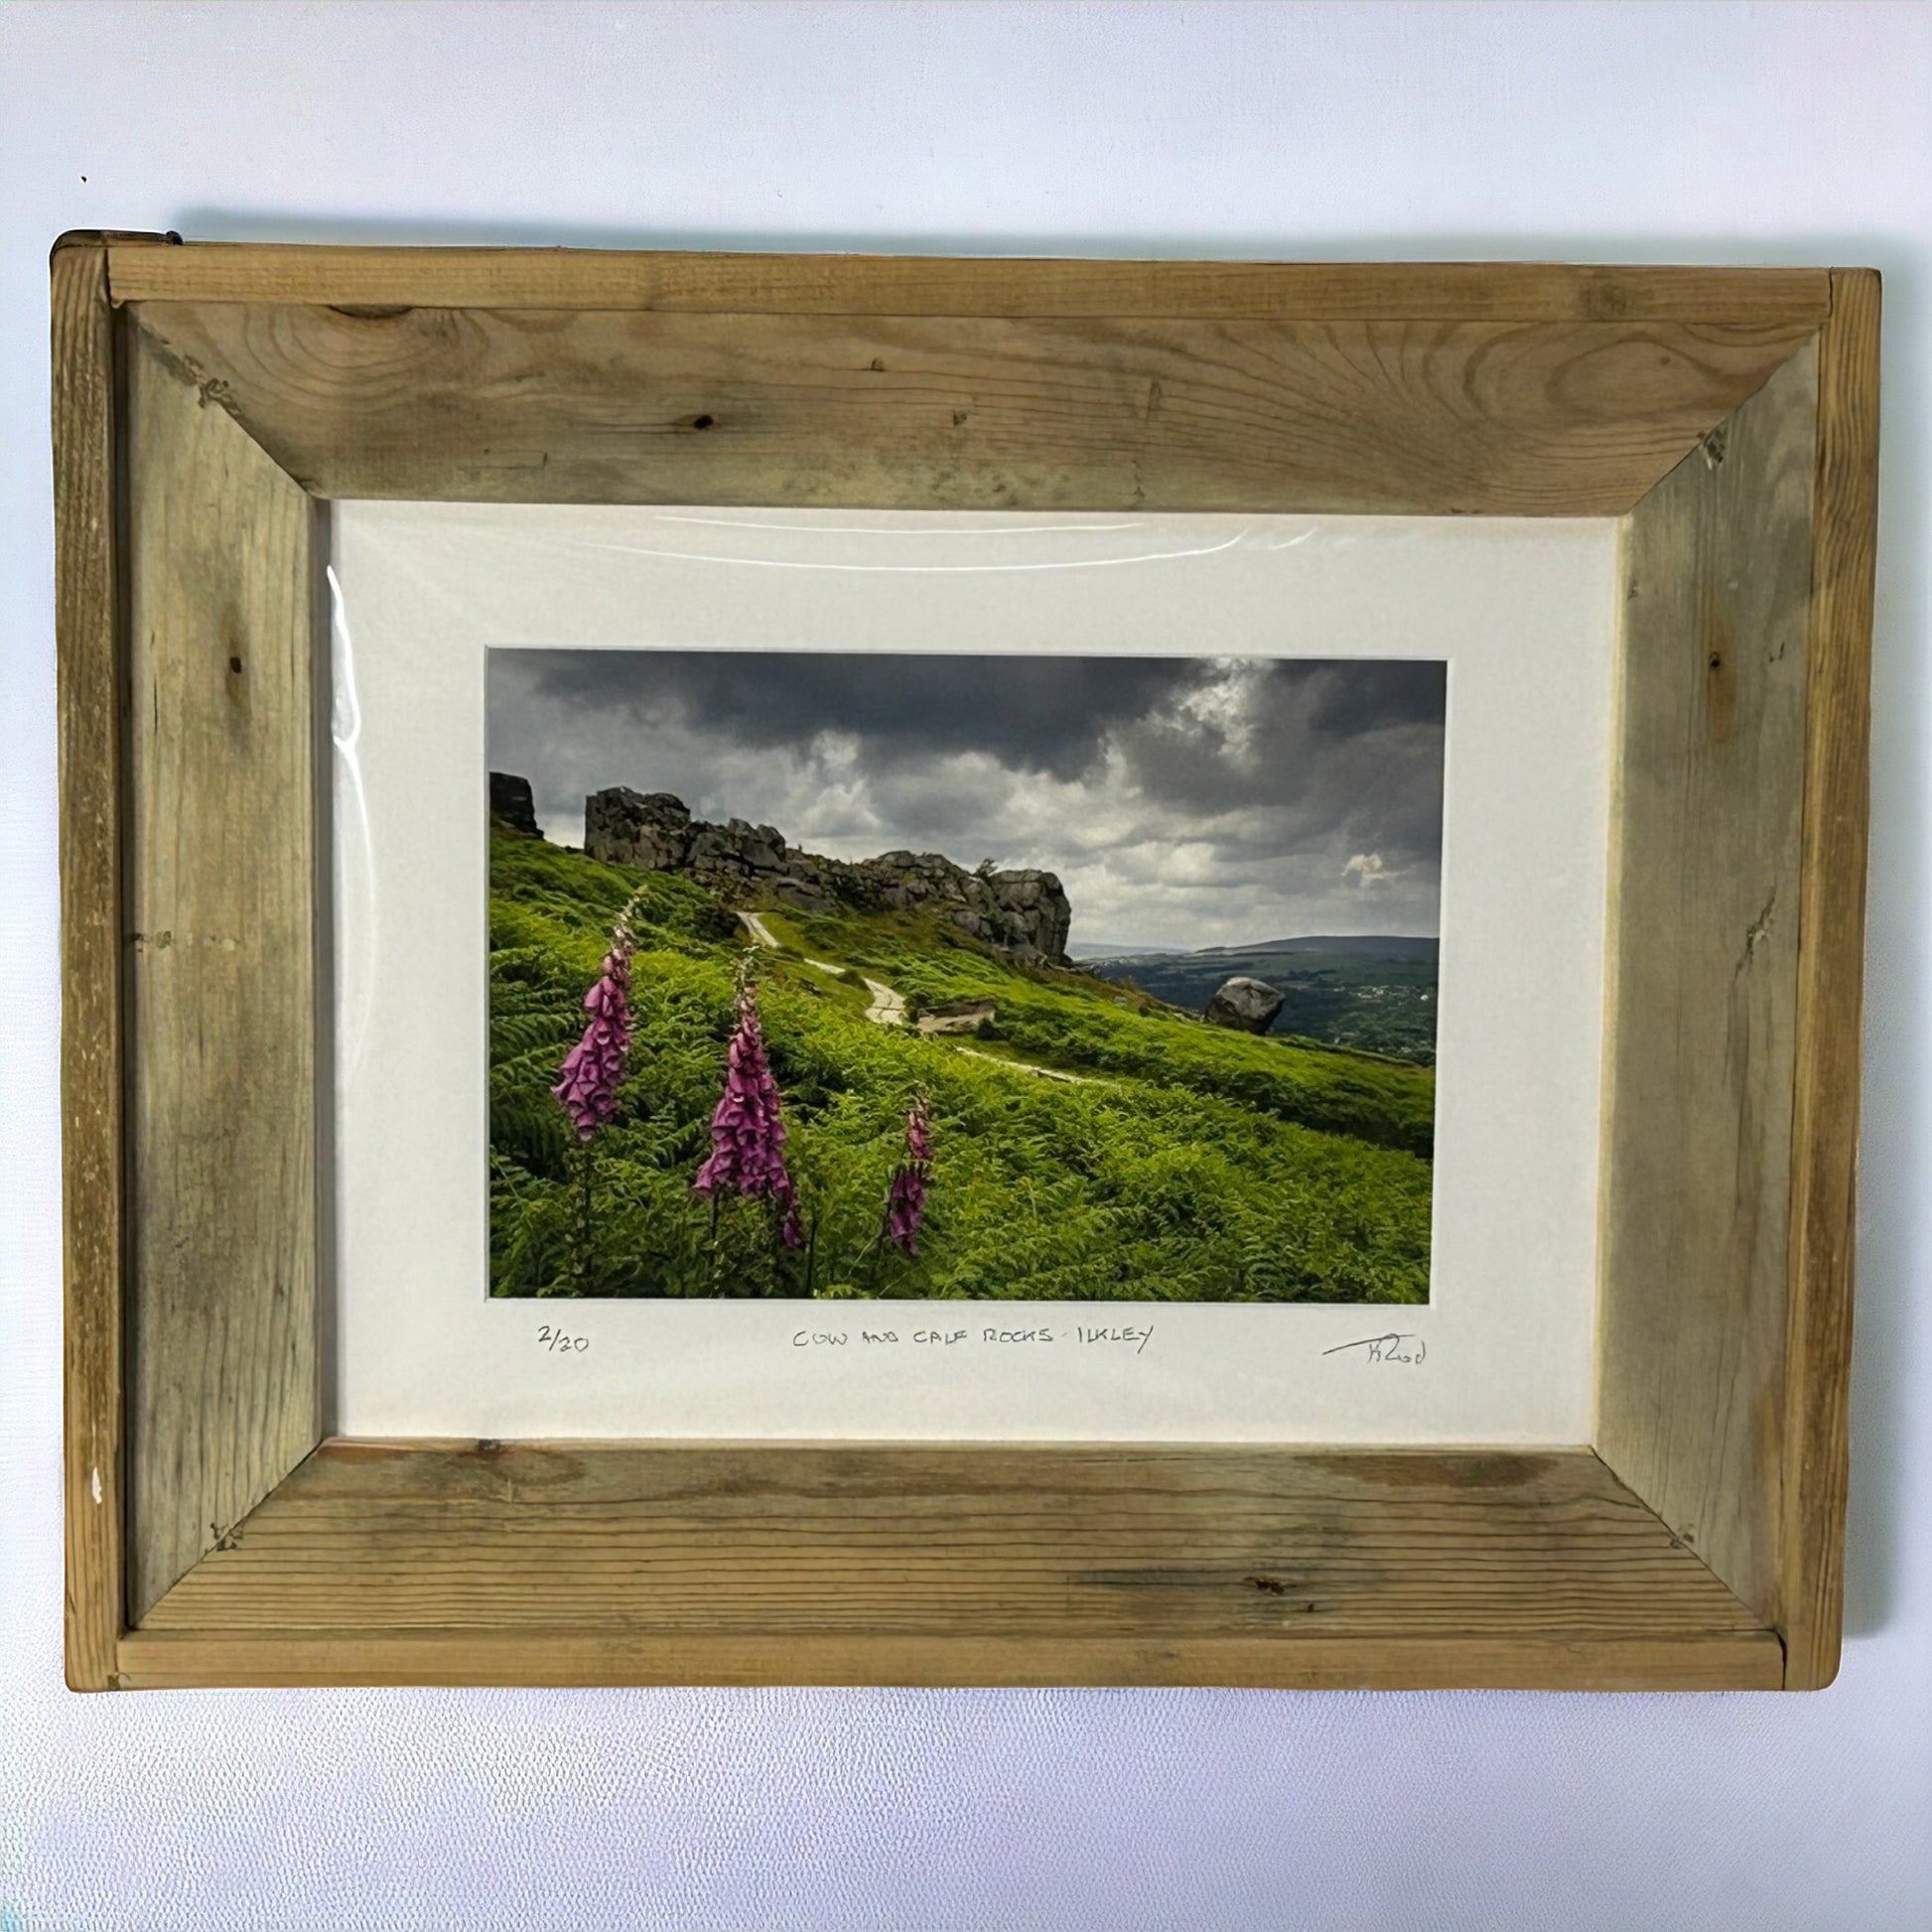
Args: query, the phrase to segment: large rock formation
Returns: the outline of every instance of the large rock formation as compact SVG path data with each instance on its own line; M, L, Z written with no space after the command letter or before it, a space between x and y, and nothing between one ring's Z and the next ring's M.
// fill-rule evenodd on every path
M543 836L534 813L532 790L528 780L511 774L492 771L488 774L489 798L489 817L515 831L538 838Z
M1243 976L1227 978L1210 997L1203 1016L1207 1022L1257 1035L1265 1034L1284 1004L1284 995L1263 981Z
M610 787L586 798L585 850L596 859L690 875L730 902L760 897L807 911L832 911L842 904L866 910L936 909L963 931L1023 958L1061 963L1070 919L1070 903L1055 874L1035 870L969 872L940 855L897 851L857 863L835 860L788 845L775 827L734 819L721 826L695 820L681 800L668 793L641 794L624 787Z

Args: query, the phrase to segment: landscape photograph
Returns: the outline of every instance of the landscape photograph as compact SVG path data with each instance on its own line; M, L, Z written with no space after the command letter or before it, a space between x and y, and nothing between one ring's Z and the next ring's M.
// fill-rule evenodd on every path
M489 1291L493 1297L1419 1304L1429 1300L1447 668L1441 661L514 648L487 652Z

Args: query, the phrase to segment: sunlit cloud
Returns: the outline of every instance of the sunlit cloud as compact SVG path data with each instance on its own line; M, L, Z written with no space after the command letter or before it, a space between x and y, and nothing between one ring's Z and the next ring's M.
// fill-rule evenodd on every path
M1243 658L1108 659L496 649L488 661L489 764L530 778L540 822L561 843L581 842L585 794L612 784L677 793L699 817L774 824L794 844L846 859L900 847L1056 871L1073 900L1075 941L1192 947L1320 932L1435 933L1439 900L1444 673L1440 663L1290 661Z

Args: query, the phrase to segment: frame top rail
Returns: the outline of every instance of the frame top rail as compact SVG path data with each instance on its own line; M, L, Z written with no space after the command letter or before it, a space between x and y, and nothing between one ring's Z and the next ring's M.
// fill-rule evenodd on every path
M1820 268L1576 265L1539 262L1359 263L1311 261L1118 260L1068 258L251 244L197 242L167 247L108 238L109 286L114 303L153 301L463 308L639 309L690 312L1091 318L1196 318L1222 320L1670 321L1782 328L1821 324L1830 312L1830 273Z

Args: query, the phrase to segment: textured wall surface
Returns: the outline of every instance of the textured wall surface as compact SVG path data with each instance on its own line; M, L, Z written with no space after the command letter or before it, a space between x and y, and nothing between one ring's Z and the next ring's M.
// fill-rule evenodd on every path
M1932 255L1932 9L1900 5L262 5L0 8L0 1931L257 1927L1422 1928L1911 1932L1932 1923L1932 1207L1927 1206L1928 257ZM1814 1697L1318 1696L1217 1693L227 1693L72 1698L61 1687L55 769L44 260L54 234L72 226L180 229L198 237L1871 263L1885 271L1887 316L1867 1086L1847 1658L1837 1686Z

